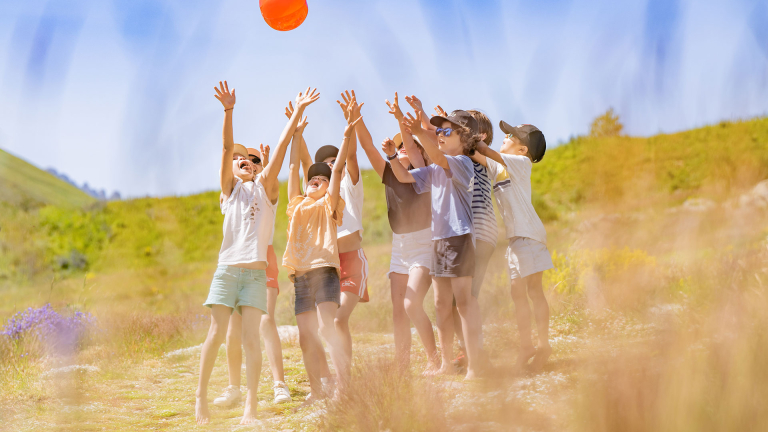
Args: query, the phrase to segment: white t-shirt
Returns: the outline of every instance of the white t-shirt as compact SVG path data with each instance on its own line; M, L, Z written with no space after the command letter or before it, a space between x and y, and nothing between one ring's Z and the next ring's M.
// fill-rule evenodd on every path
M364 195L362 176L360 172L357 184L353 184L348 170L345 167L345 174L342 179L340 185L340 195L346 204L343 213L342 224L338 229L337 238L341 238L352 234L358 230L362 236L363 227L362 220L362 214Z
M224 216L223 231L223 239L219 255L219 264L230 265L267 261L267 251L269 243L264 239L271 239L273 233L277 206L272 204L268 197L265 189L260 181L252 182L244 182L236 177L237 182L230 196L221 203L221 211Z
M269 246L273 245L274 232L274 228L275 222L273 219L272 230L270 237L269 244ZM223 204L224 200L224 194L220 192L220 206ZM255 182L259 182L259 181L261 174L258 174L256 177ZM279 196L279 191L278 193L278 198Z
M501 154L503 165L487 157L488 173L494 183L493 189L495 197L506 227L506 238L527 237L542 243L546 245L546 231L532 204L531 194L531 181L532 163L528 156Z

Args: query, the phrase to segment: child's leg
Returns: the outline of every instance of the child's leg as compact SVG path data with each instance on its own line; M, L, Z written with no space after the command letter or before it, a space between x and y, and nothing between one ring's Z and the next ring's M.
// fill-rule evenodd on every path
M299 339L303 357L304 364L307 372L313 397L317 397L322 394L321 375L321 368L318 359L323 352L323 362L325 362L324 350L320 339L318 335L318 321L316 311L312 310L296 315L297 324L299 331Z
M281 343L274 318L275 307L279 289L267 287L267 304L268 314L262 314L261 321L261 333L263 337L266 351L274 381L284 381L284 374L282 358L282 350Z
M257 308L248 306L242 306L242 331L243 345L246 357L247 396L246 398L244 414L240 424L251 424L256 422L258 399L258 386L262 364L262 357L260 345L259 329L263 311Z
M550 313L548 303L543 292L542 281L543 272L537 272L525 278L527 283L527 292L532 302L533 306L534 317L536 322L538 337L538 346L536 352L536 358L534 358L534 367L539 367L543 366L552 351L549 342L549 323Z
M526 279L516 278L511 280L511 294L515 307L517 324L520 337L520 352L517 362L517 366L524 366L535 353L531 337L531 313L528 301Z
M452 304L452 311L454 328L454 332L460 346L460 347L464 348L465 346L463 332L462 323L461 318L456 304L455 297Z
M408 369L410 357L411 340L410 321L406 312L405 302L408 280L408 275L393 272L389 275L391 286L391 298L393 310L393 319L395 350L395 358L399 365L404 370Z
M405 302L405 310L418 333L423 346L427 355L428 361L427 372L436 371L440 366L440 358L437 351L432 323L424 310L423 304L431 283L432 279L429 273L429 269L425 267L419 266L411 269L409 273Z
M196 419L198 424L207 424L211 418L208 410L207 393L208 385L218 350L221 344L225 342L228 323L233 309L223 305L215 304L211 306L211 324L205 341L202 348L200 363L200 372L198 386L196 393Z
M453 292L461 318L468 362L467 367L467 373L466 378L471 379L477 377L479 370L480 348L480 343L482 330L480 313L477 301L471 294L472 286L472 276L450 278Z
M341 305L336 312L334 323L337 333L342 345L344 354L347 358L347 360L351 365L352 353L352 339L349 327L349 320L352 312L360 300L359 296L350 292L345 291L341 293Z
M436 320L438 335L441 351L441 366L437 373L444 374L450 373L452 369L451 363L453 354L452 348L454 335L452 309L451 309L453 297L451 278L437 277L433 279L435 288L434 293L435 298Z
M331 358L336 372L337 382L341 390L345 390L350 378L350 364L344 350L343 342L338 334L334 323L339 306L333 302L328 301L317 304L317 309L319 320L319 332L328 344Z
M242 357L242 317L237 313L231 314L226 337L226 350L228 370L229 385L240 388L241 379Z

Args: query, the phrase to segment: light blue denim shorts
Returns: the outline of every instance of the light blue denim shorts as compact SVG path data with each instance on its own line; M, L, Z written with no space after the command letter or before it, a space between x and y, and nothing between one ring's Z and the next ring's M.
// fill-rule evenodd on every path
M247 269L219 264L212 281L208 297L203 306L211 307L215 304L228 306L242 315L241 306L247 306L254 307L267 313L267 300L266 287L267 279L265 270L259 270Z

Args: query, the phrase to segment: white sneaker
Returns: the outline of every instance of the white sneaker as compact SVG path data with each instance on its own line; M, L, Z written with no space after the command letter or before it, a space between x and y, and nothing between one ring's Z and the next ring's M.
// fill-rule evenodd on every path
M213 403L215 406L222 407L228 407L240 401L242 396L239 386L231 386L226 387L222 395L214 400Z
M276 381L273 386L274 396L274 403L278 404L283 403L291 402L292 400L288 386L284 382L280 381Z

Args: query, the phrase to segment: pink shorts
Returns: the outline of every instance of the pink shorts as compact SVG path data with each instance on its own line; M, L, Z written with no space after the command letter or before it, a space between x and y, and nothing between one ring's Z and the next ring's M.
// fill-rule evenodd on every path
M348 292L353 293L360 297L360 302L369 302L369 297L367 287L367 281L369 269L367 259L362 248L357 250L339 254L340 260L340 278L341 292Z

